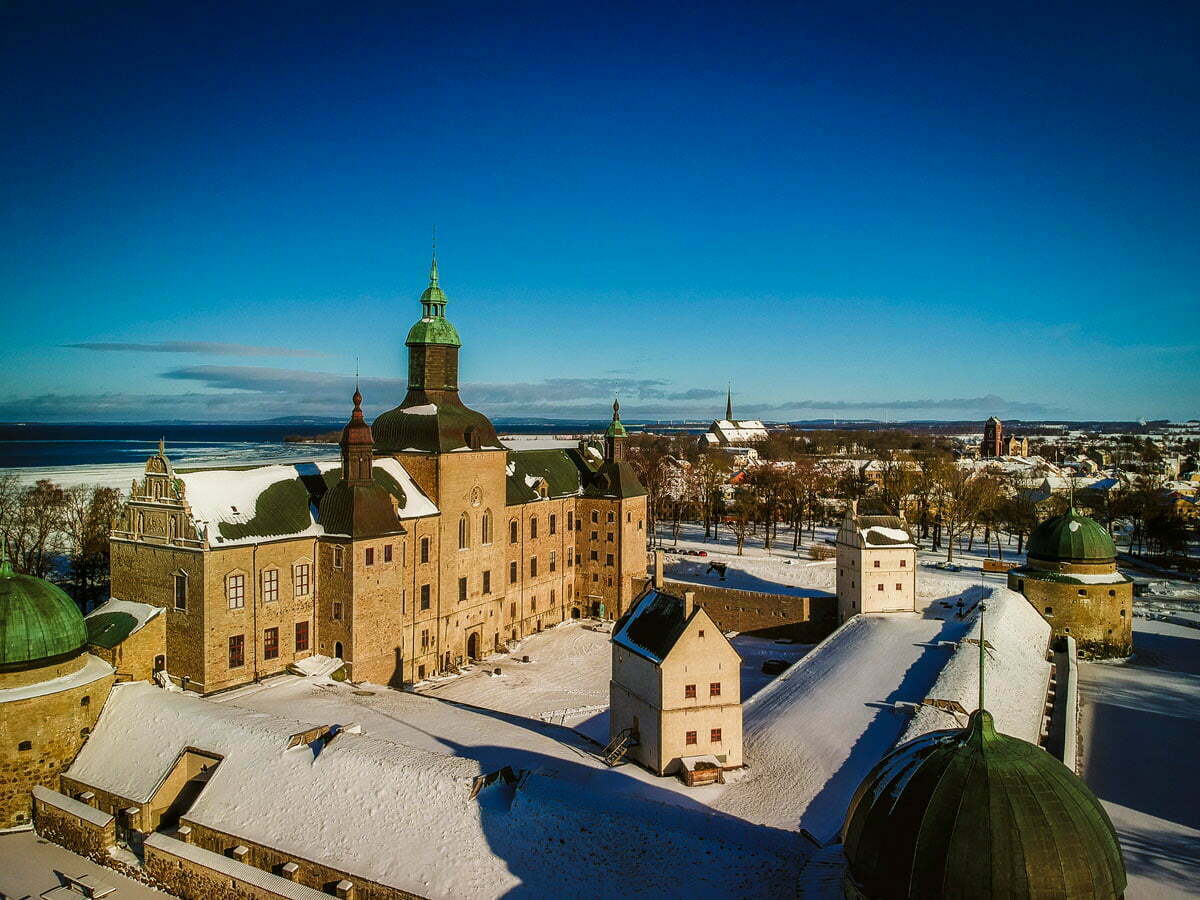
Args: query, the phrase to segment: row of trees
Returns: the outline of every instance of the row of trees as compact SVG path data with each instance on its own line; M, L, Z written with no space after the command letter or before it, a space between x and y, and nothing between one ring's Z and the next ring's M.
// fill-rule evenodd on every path
M48 480L40 480L30 487L11 474L0 475L0 535L15 570L42 578L65 576L64 586L84 609L102 593L107 582L109 569L108 532L122 502L122 492L115 488L85 485L64 488Z
M1026 537L1041 520L1065 510L1069 498L1041 491L1041 478L962 466L943 449L911 452L883 451L871 478L860 467L835 458L801 457L785 465L757 465L741 472L730 501L724 489L734 471L726 455L718 453L675 453L694 448L694 442L663 438L645 438L632 447L631 460L647 490L651 535L657 534L656 524L669 523L677 539L681 521L702 522L707 539L724 523L736 539L739 553L750 535L760 535L765 549L774 547L780 525L792 529L792 550L798 550L803 531L836 519L846 500L874 500L887 510L904 510L919 539L929 540L932 550L945 549L949 562L962 541L971 550L977 538L1002 557L1006 538L1022 553ZM1133 552L1170 553L1186 547L1190 529L1165 501L1161 478L1144 477L1132 485L1122 484L1108 491L1080 491L1075 505L1094 516L1112 532L1119 520L1129 524Z

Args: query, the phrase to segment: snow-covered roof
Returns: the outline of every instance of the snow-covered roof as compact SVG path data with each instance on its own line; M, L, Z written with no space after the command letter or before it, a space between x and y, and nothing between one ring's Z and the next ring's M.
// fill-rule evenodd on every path
M116 685L91 737L66 775L82 783L138 802L149 798L183 749L190 747L224 757L184 819L298 858L314 860L356 876L425 897L491 898L522 889L531 896L677 895L686 884L688 894L703 897L766 895L782 892L794 881L802 849L792 835L698 808L657 802L642 794L597 790L579 776L592 763L545 756L545 764L524 770L516 784L500 779L472 795L475 778L484 773L473 759L444 755L362 734L340 734L316 753L306 744L287 750L289 738L307 727L303 723L204 699L165 692L143 683Z
M0 704L52 694L85 686L113 673L115 669L101 658L88 654L83 667L71 673L52 679L0 690Z
M1045 653L1052 629L1023 596L1004 587L988 587L983 637L991 647L985 662L985 706L992 714L998 731L1037 744L1040 733L1044 700L1050 669ZM978 706L979 645L980 621L977 613L966 637L976 642L961 641L927 693L926 697L959 702L968 712ZM901 739L901 743L930 731L954 727L955 721L942 710L923 706L918 709Z
M164 612L163 607L115 598L110 599L90 612L85 618L89 643L96 644L110 648L143 628L147 622Z
M321 461L288 465L279 464L240 469L200 469L178 473L193 520L214 546L231 546L254 543L266 538L317 536L327 533L318 520L316 502L340 466L339 461ZM438 510L397 460L391 457L382 457L373 461L377 480L392 481L399 519L411 519L437 514Z
M612 642L656 663L661 663L670 651L686 625L685 606L684 599L652 587L644 593L634 606L617 624L612 638Z

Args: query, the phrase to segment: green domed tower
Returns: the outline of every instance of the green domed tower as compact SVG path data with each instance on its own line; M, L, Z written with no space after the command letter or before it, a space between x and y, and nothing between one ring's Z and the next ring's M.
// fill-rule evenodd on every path
M429 284L420 298L422 316L409 330L406 340L409 358L407 395L399 406L379 416L372 425L376 450L381 453L412 452L438 453L464 449L501 449L494 428L486 416L466 407L458 395L458 370L461 339L444 312L449 299L441 287L436 256L432 259Z
M984 703L985 642L981 618L979 637L979 704L965 728L929 732L898 747L880 761L862 781L850 803L842 832L845 860L844 895L852 900L895 900L951 898L1114 900L1123 896L1127 878L1120 846L1110 819L1095 795L1073 771L1045 750L1020 739L999 733Z
M74 601L58 587L43 579L15 573L6 555L0 562L0 672L12 672L41 667L66 660L80 653L86 643L87 635L83 618Z
M1046 519L1034 529L1028 540L1026 564L1008 572L1008 587L1024 595L1052 626L1055 640L1072 637L1085 655L1099 657L1124 657L1132 653L1132 581L1117 570L1115 544L1103 527L1070 507L1066 513Z
M868 774L851 801L843 832L847 866L845 896L883 900L906 898L1090 898L1116 900L1125 890L1126 874L1119 844L1109 817L1086 783L1042 748L996 731L991 714L978 708L964 729L930 732L897 748Z
M87 634L84 619L75 604L61 589L41 578L15 573L5 553L0 554L0 829L25 825L31 820L31 791L37 784L58 789L58 775L71 763L96 721L115 677L111 665L86 652Z

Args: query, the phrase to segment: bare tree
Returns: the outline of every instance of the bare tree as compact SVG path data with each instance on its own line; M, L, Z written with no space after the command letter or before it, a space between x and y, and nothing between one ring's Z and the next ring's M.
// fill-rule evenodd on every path
M93 594L103 583L109 568L109 551L108 534L113 520L119 512L122 496L119 489L92 485L78 485L64 491L62 514L62 530L70 564L70 572L76 598L85 609L94 598Z
M753 528L758 512L758 504L751 491L746 489L739 489L736 493L727 518L727 522L736 539L737 555L742 556L746 537Z
M42 578L49 574L52 560L59 548L60 536L65 495L61 487L45 479L38 481L34 486L18 490L14 499L8 502L4 532L14 564L21 571Z

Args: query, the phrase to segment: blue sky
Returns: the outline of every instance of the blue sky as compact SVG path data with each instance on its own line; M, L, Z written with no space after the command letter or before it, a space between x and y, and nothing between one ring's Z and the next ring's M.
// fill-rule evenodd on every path
M3 133L0 155L0 288L4 296L0 420L256 419L285 414L343 415L357 357L370 413L396 405L403 393L403 341L425 281L434 222L449 315L463 336L464 399L492 415L601 416L617 391L628 417L712 417L732 380L739 413L769 418L1200 417L1200 168L1200 15L1195 4L839 4L475 4L63 5L6 5L0 26Z

